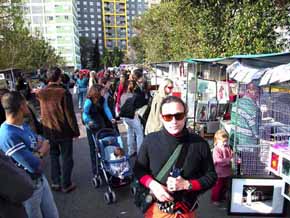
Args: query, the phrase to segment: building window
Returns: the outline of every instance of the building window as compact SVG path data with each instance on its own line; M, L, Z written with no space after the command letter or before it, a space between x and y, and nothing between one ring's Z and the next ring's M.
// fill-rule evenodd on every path
M87 5L87 2L85 1L82 2L84 3L82 4Z
M85 33L85 36L88 37L90 35L87 33Z
M92 15L89 16L92 18L96 17L92 14Z
M95 31L95 27L91 27L91 31Z
M84 18L87 18L87 14L84 14Z
M68 20L69 18L69 16L64 16L65 20Z
M94 25L95 23L95 21L91 21L91 24Z
M90 2L90 6L93 6L93 2Z

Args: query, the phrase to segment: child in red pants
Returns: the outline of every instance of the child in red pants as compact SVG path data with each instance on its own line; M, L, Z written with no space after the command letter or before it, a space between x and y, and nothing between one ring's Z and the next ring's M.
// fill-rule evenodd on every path
M228 192L229 185L229 181L231 174L231 161L233 156L233 152L228 144L228 135L225 130L219 130L215 133L214 140L213 159L215 167L216 172L218 176L218 177L217 181L215 185L212 189L211 198L212 203L216 205L219 205L222 200L225 200L226 196L225 197L227 190Z

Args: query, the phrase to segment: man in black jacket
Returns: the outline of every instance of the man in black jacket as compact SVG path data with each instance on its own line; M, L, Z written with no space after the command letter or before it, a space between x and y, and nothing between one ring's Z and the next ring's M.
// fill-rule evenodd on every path
M32 181L27 173L23 170L15 166L15 164L11 161L9 157L5 156L0 150L0 210L0 218L26 218L27 215L23 206L21 203L30 198L33 193L33 189L34 187Z
M162 101L160 110L161 118L164 128L160 131L149 134L144 140L137 158L134 169L135 174L141 184L150 189L156 201L145 213L145 218L162 217L168 217L172 213L172 217L177 217L173 214L183 214L183 217L195 218L195 209L198 207L197 198L199 194L209 189L215 184L217 176L214 167L212 157L208 143L198 135L191 133L187 130L185 125L187 108L185 104L180 98L173 96L169 96ZM174 172L179 172L178 175L167 175L163 181L157 181L156 176L165 164L179 144L184 144L180 155L184 155L181 161L176 162L174 166Z

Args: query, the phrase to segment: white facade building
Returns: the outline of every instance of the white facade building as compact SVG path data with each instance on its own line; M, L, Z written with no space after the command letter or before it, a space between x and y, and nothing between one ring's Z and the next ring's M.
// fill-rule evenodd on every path
M31 33L35 35L40 34L45 40L49 42L51 46L55 48L58 53L65 58L66 63L66 67L71 68L80 68L80 54L79 39L79 35L77 27L77 18L76 20L77 13L76 9L75 0L25 0L24 7L25 16Z

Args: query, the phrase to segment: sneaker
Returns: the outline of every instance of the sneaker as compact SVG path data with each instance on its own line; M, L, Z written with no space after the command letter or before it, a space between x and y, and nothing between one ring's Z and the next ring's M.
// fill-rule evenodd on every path
M57 192L61 192L62 190L61 186L58 184L51 184L51 188L52 190Z
M64 193L69 193L75 190L77 186L73 183L71 183L71 185L66 188L63 188L62 191Z

